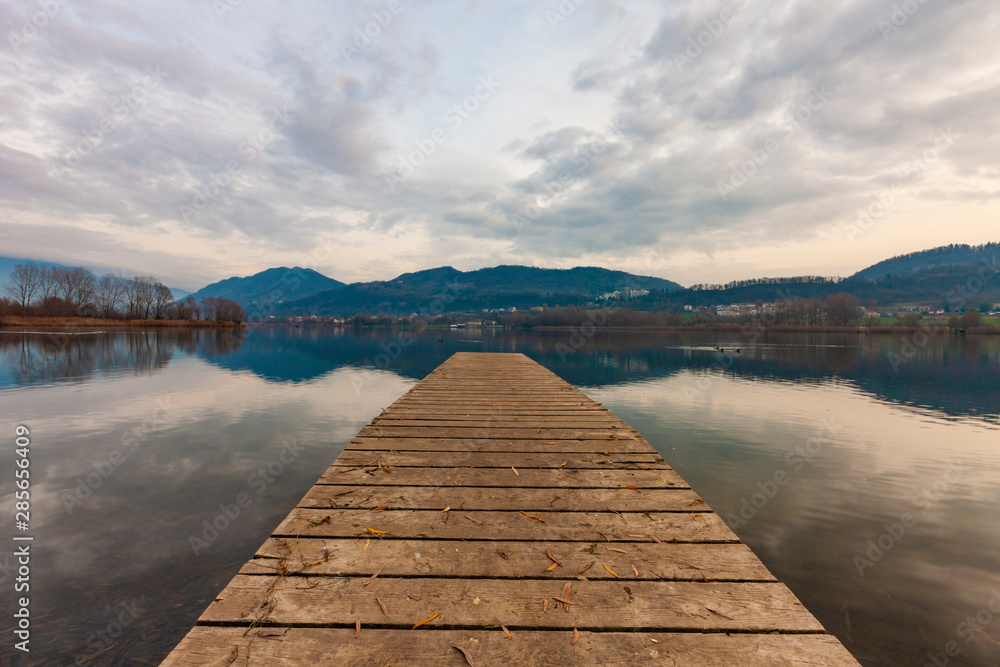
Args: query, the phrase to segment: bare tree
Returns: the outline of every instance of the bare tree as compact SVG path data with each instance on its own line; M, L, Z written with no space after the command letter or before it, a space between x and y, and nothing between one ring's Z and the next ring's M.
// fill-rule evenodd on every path
M181 303L180 318L186 320L198 320L201 316L201 308L195 300L193 296L189 296Z
M39 267L39 297L40 301L44 302L57 294L56 267Z
M52 267L53 292L53 296L57 296L67 303L70 301L70 295L72 291L70 273L70 269L63 267Z
M977 310L969 308L963 313L960 319L961 329L966 330L975 327L980 326L982 322L982 318L980 312Z
M244 310L239 303L233 301L231 306L230 315L230 321L236 325L240 325L246 321L246 315Z
M831 324L843 326L851 323L857 320L860 303L856 297L846 292L842 292L826 297L824 305L827 316Z
M215 315L214 320L220 324L228 322L235 324L241 324L245 319L245 314L241 306L235 301L220 297L215 300Z
M156 291L155 286L158 282L154 277L148 276L135 276L131 282L133 291L130 295L131 304L131 316L137 319L149 319L154 310L156 301Z
M201 304L201 308L204 319L210 321L216 319L216 312L217 298L213 296L207 296L202 299Z
M53 275L55 283L55 291L65 302L78 312L93 299L97 281L94 275L81 266L72 269L60 267L53 267Z
M94 293L95 305L101 317L108 319L113 318L117 313L118 305L124 301L126 289L126 280L123 276L110 273L103 276L97 283Z
M140 287L136 277L131 278L123 278L123 292L122 299L125 315L127 319L138 319L140 315L139 303Z
M167 308L174 300L173 295L169 288L161 282L157 281L152 286L154 294L153 303L153 311L155 319L162 319L166 312Z
M41 267L35 264L17 264L5 285L5 291L16 301L20 302L22 308L26 308L31 303L39 289Z
M77 267L71 271L73 286L73 298L72 303L77 310L81 311L89 304L93 301L97 280L93 273L81 267Z

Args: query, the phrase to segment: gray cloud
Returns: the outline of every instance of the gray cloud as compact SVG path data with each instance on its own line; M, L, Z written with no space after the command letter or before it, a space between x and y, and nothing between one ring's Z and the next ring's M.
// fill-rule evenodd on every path
M414 249L411 259L428 265L528 261L565 265L580 257L640 255L651 247L708 253L793 241L804 243L848 218L881 190L899 183L919 202L965 202L989 207L996 198L1000 86L990 74L998 64L991 27L1000 10L985 0L925 4L892 31L893 4L879 1L765 4L751 2L689 3L651 11L615 2L590 2L550 30L542 6L401 2L402 11L385 21L385 3L310 3L284 8L243 4L221 17L210 4L112 6L89 0L73 0L30 39L0 58L0 85L6 105L0 131L0 200L7 223L54 230L66 225L81 252L118 246L140 265L149 260L191 285L220 277L178 255L158 254L156 238L170 228L230 253L233 236L260 247L228 262L261 271L260 257L306 255L322 235L336 234L373 241L412 229L440 250ZM467 95L478 76L503 71L505 84L411 176L388 187L384 172L441 122L441 112ZM25 0L0 0L0 17L15 33L38 6ZM942 130L955 138L926 168L914 168L913 158L933 148ZM3 254L34 251L19 227L17 244L7 238ZM148 242L112 243L116 231L148 235ZM380 258L357 255L355 270ZM559 72L562 78L541 80L539 72ZM290 119L268 127L276 111ZM830 98L816 104L816 89ZM151 85L150 72L164 73Z

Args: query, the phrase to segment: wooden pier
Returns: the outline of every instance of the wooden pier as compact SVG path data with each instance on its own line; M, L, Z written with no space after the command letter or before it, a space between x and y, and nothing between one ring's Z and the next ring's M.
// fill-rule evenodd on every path
M170 667L194 665L557 665L858 665L850 655L632 427L543 367L519 354L457 353L365 427L215 600L163 664Z

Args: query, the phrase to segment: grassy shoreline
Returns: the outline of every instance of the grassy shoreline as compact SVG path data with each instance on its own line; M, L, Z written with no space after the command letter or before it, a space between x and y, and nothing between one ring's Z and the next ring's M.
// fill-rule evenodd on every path
M232 323L219 323L207 321L169 320L126 320L72 317L9 316L0 318L0 327L11 329L37 328L42 329L155 329L181 328L186 329L222 328L233 327Z

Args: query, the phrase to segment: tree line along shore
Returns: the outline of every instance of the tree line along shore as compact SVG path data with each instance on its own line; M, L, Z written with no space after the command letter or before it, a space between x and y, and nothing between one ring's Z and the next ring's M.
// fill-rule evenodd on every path
M702 306L683 312L632 309L626 305L590 307L575 306L485 310L479 315L440 312L405 316L358 314L345 317L314 316L270 317L263 323L281 325L310 323L346 326L372 326L558 328L566 327L651 328L694 330L731 330L750 326L776 331L822 331L888 333L922 328L947 329L955 333L1000 333L996 318L980 309L967 308L962 312L934 314L927 312L900 312L889 318L876 311L877 302L870 298L864 305L851 293L841 292L827 296L784 299L778 302L758 301L720 310ZM98 277L83 268L48 267L27 263L16 265L0 296L0 325L10 327L57 327L144 328L238 326L248 322L247 314L237 301L213 296L175 300L169 288L152 276L127 276L111 273Z
M49 267L33 264L18 264L3 285L4 296L0 296L0 324L7 326L176 327L242 325L247 318L241 306L226 298L207 297L197 302L191 297L178 301L164 284L152 276L126 276L120 273L109 273L99 278L84 268Z

